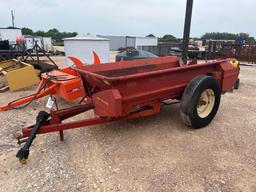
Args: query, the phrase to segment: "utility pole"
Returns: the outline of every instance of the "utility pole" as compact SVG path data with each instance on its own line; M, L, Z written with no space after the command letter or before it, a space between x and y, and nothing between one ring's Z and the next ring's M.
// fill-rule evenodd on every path
M189 41L190 35L191 21L192 17L193 1L194 0L187 0L186 12L185 17L184 34L183 34L182 57L184 63L187 64L188 50Z
M11 10L12 23L12 25L13 29L15 27L14 22L14 12L15 11Z

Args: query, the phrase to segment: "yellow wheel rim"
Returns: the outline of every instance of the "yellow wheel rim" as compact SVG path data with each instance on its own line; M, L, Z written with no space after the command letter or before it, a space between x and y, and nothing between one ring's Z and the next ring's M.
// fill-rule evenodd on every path
M233 67L238 68L239 66L239 61L230 61L230 63Z
M206 89L206 90L202 92L199 98L197 105L197 113L199 117L204 118L208 116L211 112L214 106L215 100L215 95L213 90L211 89Z

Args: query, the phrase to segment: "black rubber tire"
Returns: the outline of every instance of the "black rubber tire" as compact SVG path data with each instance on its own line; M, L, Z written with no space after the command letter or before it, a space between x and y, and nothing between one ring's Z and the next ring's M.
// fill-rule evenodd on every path
M237 79L234 86L234 89L238 90L240 86L240 79Z
M219 107L221 96L221 91L220 86L216 78L209 76L199 76L192 79L192 80L187 86L182 96L180 107L180 113L181 117L185 124L191 127L196 128L202 128L206 126L211 123L217 112ZM213 108L209 115L207 117L203 118L200 117L197 112L197 106L198 100L203 91L207 89L211 89L214 92L215 96L215 100Z

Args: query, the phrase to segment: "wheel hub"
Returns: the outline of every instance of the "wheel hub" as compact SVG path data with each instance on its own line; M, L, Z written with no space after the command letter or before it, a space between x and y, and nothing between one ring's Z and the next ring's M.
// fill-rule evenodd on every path
M197 113L199 117L204 118L208 116L211 112L214 106L215 100L215 95L213 90L211 89L206 89L206 90L202 92L197 103Z

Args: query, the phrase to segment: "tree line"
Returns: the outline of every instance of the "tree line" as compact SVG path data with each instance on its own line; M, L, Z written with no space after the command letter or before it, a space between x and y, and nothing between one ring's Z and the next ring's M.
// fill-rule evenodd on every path
M206 33L199 38L195 38L193 39L210 40L234 40L237 42L255 43L255 38L251 36L247 33L237 33L239 34L232 33L222 32L224 33L218 32L212 32L210 33ZM176 42L182 40L182 39L177 38L174 36L170 34L168 34L161 37L160 36L159 41L162 42ZM149 37L156 37L152 34L150 34L146 36Z
M170 34L167 34L162 37L160 37L158 38L160 42L176 42L180 40L174 36ZM150 34L145 37L157 37L155 35L151 34Z
M25 35L41 36L44 37L51 37L53 41L53 42L57 43L62 42L62 39L65 38L74 37L78 35L78 33L76 32L61 32L57 29L56 28L50 29L49 30L45 32L46 31L39 30L34 32L33 30L29 28L24 27L20 30L22 30L22 34Z
M195 39L208 40L234 40L237 42L255 43L255 38L251 36L247 33L242 33L234 34L236 33L218 32L209 32L211 33L206 33L199 38L195 38ZM34 32L33 30L29 28L24 27L21 29L23 35L29 35L47 37L51 37L53 41L53 42L58 43L62 42L62 39L65 38L74 37L78 35L78 33L76 32L61 32L57 29L55 28L47 30L49 31L45 31L39 30ZM180 39L170 34L163 35L165 36L159 38L160 43L161 42L179 42L183 39ZM150 34L146 36L149 37L155 37L155 35L151 34Z
M251 36L247 33L238 33L238 34L223 32L225 33L214 32L210 32L212 33L207 33L202 36L201 39L206 40L206 39L219 40L234 40L238 42L242 42L245 41L247 43L255 43L255 38Z

